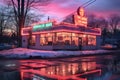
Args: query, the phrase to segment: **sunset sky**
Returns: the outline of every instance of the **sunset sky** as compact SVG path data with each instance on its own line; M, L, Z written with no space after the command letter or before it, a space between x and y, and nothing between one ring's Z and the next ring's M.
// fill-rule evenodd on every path
M90 0L52 0L53 1L49 4L50 5L44 6L41 8L45 11L43 13L46 17L42 18L43 19L47 19L47 17L48 16L50 16L50 18L54 18L58 20L61 20L65 18L65 16L66 16L76 11L78 7L82 5L84 3ZM96 14L97 16L101 16L106 17L110 14L120 13L120 0L96 0L95 2L85 8L86 13ZM40 9L38 13L37 11L38 14L42 13L40 11L41 11Z
M52 17L53 19L53 17L59 19L63 19L63 18L71 13L75 12L79 6L80 6L84 3L88 1L89 0L53 0L50 4L42 8L46 9L45 10L45 15L48 16ZM114 14L118 13L116 14L120 13L120 0L96 0L95 2L85 8L85 9L87 13L96 14L98 16L108 17L110 14Z

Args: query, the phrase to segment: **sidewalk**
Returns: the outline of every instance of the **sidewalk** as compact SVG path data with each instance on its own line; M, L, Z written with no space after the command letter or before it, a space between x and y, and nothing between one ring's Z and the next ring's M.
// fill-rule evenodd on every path
M80 51L52 51L38 50L23 48L15 48L13 49L0 51L0 56L3 56L5 58L19 58L17 59L21 58L19 59L24 58L29 58L33 57L44 58L54 58L63 57L76 56L91 55L95 55L99 54L97 55L101 54L116 53L120 53L120 50L94 50Z

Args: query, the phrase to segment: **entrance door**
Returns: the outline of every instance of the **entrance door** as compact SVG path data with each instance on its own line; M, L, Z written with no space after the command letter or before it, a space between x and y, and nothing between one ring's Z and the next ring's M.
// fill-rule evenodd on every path
M80 36L78 39L78 44L79 50L82 50L82 38Z

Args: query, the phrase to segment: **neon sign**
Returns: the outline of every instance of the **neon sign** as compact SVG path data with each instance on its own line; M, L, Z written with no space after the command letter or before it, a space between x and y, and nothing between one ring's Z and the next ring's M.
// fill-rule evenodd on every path
M48 29L52 27L53 23L52 25L52 22L48 22L50 23L46 23L35 25L34 24L32 31L35 32Z
M74 16L74 19L75 25L87 27L87 19L84 15L84 9L80 7L77 12Z
M29 31L31 31L31 27L24 27L26 28L22 28L21 31L21 35L29 35Z

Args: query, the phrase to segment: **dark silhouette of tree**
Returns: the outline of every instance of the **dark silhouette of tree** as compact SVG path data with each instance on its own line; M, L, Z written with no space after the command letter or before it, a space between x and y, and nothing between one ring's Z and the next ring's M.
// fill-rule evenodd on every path
M5 18L3 11L0 11L0 36L2 36L3 30L3 26L5 21L4 17Z
M93 15L89 15L88 18L88 25L89 27L98 28L98 27L102 29L103 31L103 29L108 27L108 22L105 18L101 17L98 17L92 14Z
M107 31L108 33L107 28L104 28L102 31L102 42L104 45L107 35Z
M9 6L3 6L5 7L1 7L0 10L0 36L4 35L3 34L3 32L7 27L11 16L9 15L11 12L9 8Z
M18 43L19 43L18 46L21 46L22 42L21 29L22 28L24 27L26 19L26 17L28 14L28 12L32 9L37 7L38 6L44 6L48 4L50 4L48 3L52 0L6 0L6 3L10 3L13 8L14 12L14 16L16 23L17 29Z
M120 16L116 14L114 14L110 16L109 19L109 24L111 28L111 31L114 33L116 33L118 28L118 24L120 23Z
M102 32L102 36L101 34L102 40L103 45L104 44L107 37L109 37L110 32L109 34L108 21L103 17L98 17L94 15L89 15L88 18L88 26L94 28L101 28Z
M96 27L96 16L92 14L93 15L88 15L88 26L91 27Z
M29 26L33 23L41 21L41 19L39 19L45 15L40 14L28 13L27 17L26 15L25 26Z

